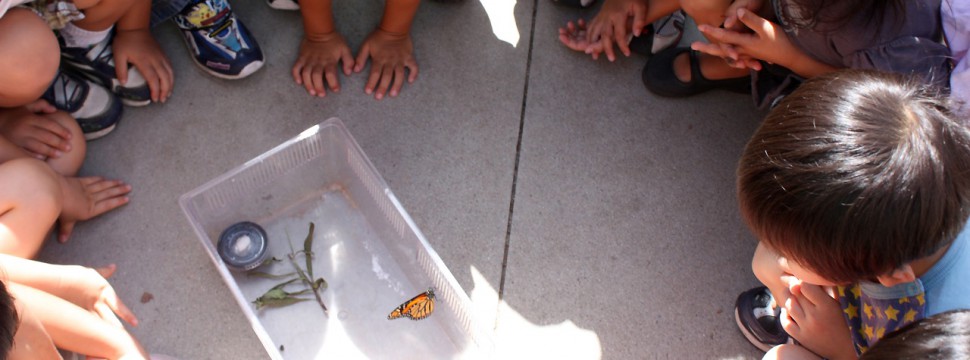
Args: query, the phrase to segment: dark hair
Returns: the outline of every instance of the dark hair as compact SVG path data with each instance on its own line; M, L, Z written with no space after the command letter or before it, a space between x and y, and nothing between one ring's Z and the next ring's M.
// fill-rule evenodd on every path
M0 360L6 360L13 347L14 337L19 324L19 318L13 297L9 294L3 281L0 281Z
M886 20L895 25L900 25L906 17L904 4L905 0L790 0L786 2L792 7L785 12L786 17L785 21L793 26L800 28L812 29L817 32L831 32L840 30L854 20L864 21L863 25L870 26L880 30Z
M867 70L845 70L808 80L772 110L746 146L738 167L738 195L742 216L759 239L787 258L831 281L847 283L886 274L904 264L932 254L953 241L963 226L970 212L970 132L953 118L940 93L901 75Z
M860 356L860 360L878 360L885 359L914 360L947 360L970 359L970 310L957 310L941 313L915 322L896 330L880 340L872 347Z

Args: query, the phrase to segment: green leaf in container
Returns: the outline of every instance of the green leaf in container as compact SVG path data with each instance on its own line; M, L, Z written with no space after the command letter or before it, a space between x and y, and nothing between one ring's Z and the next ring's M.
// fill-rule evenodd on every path
M252 277L256 277L268 279L277 279L286 278L292 276L297 274L293 272L282 274L273 274L265 272L257 271L251 271L247 273L247 276Z
M315 225L313 222L310 222L307 236L304 242L304 252L306 267L309 278L313 278L312 258L313 258L312 246L313 242L313 236Z
M266 299L260 298L253 302L256 306L257 310L261 309L265 307L281 307L290 305L301 302L308 301L312 301L312 299L308 299L291 297L279 299Z

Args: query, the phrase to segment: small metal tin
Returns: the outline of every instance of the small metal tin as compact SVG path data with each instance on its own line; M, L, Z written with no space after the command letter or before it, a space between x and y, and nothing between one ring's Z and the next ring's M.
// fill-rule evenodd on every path
M267 258L268 238L264 229L257 224L247 221L243 221L232 225L223 231L219 238L217 246L217 250L220 256L229 268L239 271L248 271L256 268Z

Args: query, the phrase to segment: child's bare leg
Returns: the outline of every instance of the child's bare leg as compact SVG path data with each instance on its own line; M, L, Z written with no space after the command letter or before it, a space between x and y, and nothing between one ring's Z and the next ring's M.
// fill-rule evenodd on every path
M55 171L64 176L75 176L82 165L86 154L86 142L82 131L76 120L67 113L62 111L44 115L68 129L71 134L70 142L70 151L65 152L58 158L48 158L46 161Z
M43 20L30 10L19 8L11 8L0 20L0 69L6 69L0 73L0 107L12 107L24 105L39 98L47 88L57 72L60 56L60 51L57 40L50 28Z
M791 344L778 345L771 349L764 355L763 360L821 360L822 358L803 347Z
M0 239L0 252L24 258L33 258L41 247L45 238L61 211L61 186L56 173L47 165L39 160L28 158L21 158L8 161L0 165L0 181L5 185L0 187Z
M11 293L28 308L39 321L56 346L63 349L94 357L110 359L119 359L127 356L131 359L143 358L147 359L148 355L137 341L122 327L114 325L95 315L65 300L45 292L10 282Z
M84 12L85 18L80 20L72 21L74 25L80 28L91 31L99 31L108 29L119 21L129 10L135 4L139 2L149 2L146 0L79 0L74 2L78 8Z

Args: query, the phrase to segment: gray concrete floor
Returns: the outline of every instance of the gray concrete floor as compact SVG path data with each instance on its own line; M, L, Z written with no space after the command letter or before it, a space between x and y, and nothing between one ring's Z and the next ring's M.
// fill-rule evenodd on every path
M550 1L468 0L455 4L424 2L412 29L421 76L396 98L376 101L362 92L366 76L341 77L344 91L321 99L309 97L289 76L302 32L299 13L275 11L258 1L234 1L236 12L255 34L267 57L267 66L246 80L225 81L206 76L192 64L173 24L164 24L154 31L177 71L175 94L168 103L127 109L122 123L110 136L90 143L83 174L121 178L134 186L130 205L79 226L68 244L47 244L40 258L49 262L91 265L118 263L119 271L110 281L142 323L133 332L150 351L190 359L259 359L267 356L178 206L177 197L329 117L341 118L476 305L480 317L494 326L500 358L654 359L757 358L761 354L739 334L732 316L736 294L757 284L748 267L755 242L739 218L734 193L734 164L761 116L747 96L716 91L687 99L662 99L649 94L641 85L642 56L594 62L559 45L556 28L565 22L594 12L558 7ZM354 50L380 18L382 1L336 2L338 26ZM514 26L492 21L514 14ZM149 303L139 301L145 292L155 295Z

